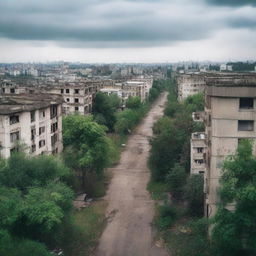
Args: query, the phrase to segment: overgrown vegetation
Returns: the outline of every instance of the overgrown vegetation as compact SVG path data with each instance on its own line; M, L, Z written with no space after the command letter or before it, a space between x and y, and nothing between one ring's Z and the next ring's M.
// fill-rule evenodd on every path
M256 210L256 158L253 154L252 142L248 140L241 140L236 154L228 158L224 162L219 192L220 200L216 216L209 221L203 218L203 177L199 175L189 175L189 140L191 132L198 131L204 127L195 125L191 119L191 112L203 109L203 100L202 95L196 95L188 98L182 103L177 103L174 85L170 91L164 117L157 122L154 127L154 135L149 163L151 170L152 178L148 186L153 198L161 202L157 209L155 224L164 240L172 256L224 256L231 255L238 256L242 255L249 256L256 255L256 224L255 220ZM211 240L209 236L209 229L211 233ZM210 230L208 225L212 225Z
M220 190L221 202L218 208L218 211L213 221L214 225L212 235L214 254L219 256L230 255L238 256L242 255L249 256L256 255L256 224L255 220L256 208L256 159L252 152L252 142L248 140L242 140L235 155L227 159L224 163L222 176L220 180L221 186ZM233 211L229 210L230 206L235 203L236 204Z
M122 111L120 107L121 105L120 99L115 95L107 95L100 92L96 94L94 101L93 108L93 112L94 120L99 124L107 126L109 134L114 132L121 137L130 133L133 129L140 121L145 115L148 112L150 104L157 98L162 91L168 87L169 80L158 80L153 82L152 88L150 89L148 99L142 103L140 98L136 96L134 97L130 97L125 101L126 108Z
M100 201L91 203L91 205L80 211L73 209L73 200L77 191L85 192L91 197L102 197L105 193L109 175L104 173L104 169L118 161L121 145L125 141L126 135L140 120L145 114L149 106L149 102L141 103L137 97L128 99L126 111L119 111L120 101L116 96L108 96L101 94L97 94L94 107L94 117L86 117L78 115L71 115L63 119L63 137L64 151L62 155L58 157L41 155L33 158L28 156L21 152L15 153L7 160L0 159L0 255L7 256L48 256L53 255L50 251L54 249L62 248L65 256L72 256L93 255L99 237L105 225L105 215L106 203ZM154 100L164 88L167 82L157 81L150 92L150 101ZM120 125L121 119L126 121L120 130L116 128Z
M68 181L70 177L70 170L59 161L50 156L40 156L31 158L22 153L16 153L6 160L1 160L0 169L0 255L11 256L15 255L48 256L50 255L46 247L53 248L60 243L61 228L66 222L70 215L72 208L72 202L74 195L73 191L67 186Z
M204 100L202 94L197 94L189 97L183 102L177 102L177 89L174 80L169 90L168 101L164 112L164 116L157 121L153 128L154 136L151 142L151 149L149 161L149 165L151 172L151 179L148 188L154 198L161 199L161 204L157 208L157 213L155 223L166 243L172 255L177 256L196 255L194 256L207 255L206 250L209 244L207 237L207 225L199 219L203 216L203 177L200 175L189 175L190 169L190 141L191 133L198 131L202 131L204 129L203 125L199 125L192 120L192 112L204 110ZM200 238L200 241L196 240Z

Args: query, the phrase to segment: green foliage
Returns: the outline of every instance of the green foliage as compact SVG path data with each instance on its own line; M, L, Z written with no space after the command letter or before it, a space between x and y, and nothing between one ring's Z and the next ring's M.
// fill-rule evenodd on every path
M200 174L192 174L188 179L185 189L185 196L187 200L188 204L188 209L189 213L193 216L197 216L199 217L203 216L204 211L203 207L204 197L203 187L204 183L203 176Z
M221 201L214 222L214 226L212 234L216 255L232 255L236 256L241 255L250 256L256 254L256 224L255 220L256 212L256 159L252 153L252 143L248 140L243 140L239 146L236 155L226 160L224 164L222 177L220 181L221 185L220 191ZM233 212L228 209L230 203L235 203L235 208Z
M22 191L26 191L27 188L31 186L44 186L50 181L55 179L66 180L70 177L70 170L59 161L52 156L41 155L34 157L29 157L22 153L14 154L7 160L6 160L0 171L0 184L9 187L16 188Z
M47 186L42 188L38 187L30 188L27 195L25 196L23 209L23 213L26 217L28 224L35 224L40 225L42 230L48 231L55 227L62 222L65 213L67 213L72 207L73 192L69 188L63 184L59 183L51 183Z
M178 225L171 230L167 230L164 235L168 248L172 256L210 256L211 254L210 243L207 237L208 223L207 219L201 219L197 220L192 221L188 220L182 223L182 227Z
M11 226L19 217L21 213L21 206L22 208L21 201L21 193L16 189L10 188L0 187L0 228L3 227L7 228Z
M0 255L7 256L50 256L51 254L49 253L44 245L38 242L22 239L13 239L10 234L6 231L2 230L0 230Z
M93 107L92 111L94 116L94 120L97 122L101 125L105 125L112 132L116 121L115 114L115 113L117 109L120 105L120 100L117 95L113 94L109 96L103 93L99 92L98 92L94 98Z
M64 221L64 216L67 216L72 208L73 191L63 183L69 175L69 169L59 161L50 156L39 156L31 158L22 153L13 154L9 159L1 162L0 169L1 184L0 188L0 251L8 252L0 255L40 255L44 256L49 255L44 245L33 241L33 240L43 242L47 244L54 244L57 235L59 227ZM2 241L7 245L2 247ZM9 242L12 246L8 247Z
M137 97L129 97L126 102L126 107L130 109L137 109L141 108L142 104L140 98L136 96Z
M95 172L101 174L104 168L108 166L110 159L111 141L106 135L105 131L105 127L93 122L91 117L87 117L79 115L69 115L63 119L63 141L65 148L64 156L66 164L75 170L83 174L83 178L84 180L87 172Z
M197 111L203 111L204 109L204 97L203 93L200 93L193 95L186 98L185 103L184 101L185 106L190 113Z
M64 250L64 254L70 256L77 256L94 255L94 251L96 246L97 246L98 240L105 226L105 218L106 202L100 201L90 205L90 207L87 207L79 211L75 211L71 219L66 223L62 226L61 239L60 247Z
M184 166L185 170L188 172L190 168L190 139L191 133L195 131L198 128L203 129L195 124L192 119L192 112L202 110L204 104L203 95L201 94L191 96L183 103L178 103L176 97L176 91L175 84L172 84L169 88L168 102L165 111L165 117L159 119L153 127L153 131L155 136L151 142L152 147L150 153L149 164L153 180L160 181L164 181L165 178L168 172L174 167L175 163L179 163Z
M186 173L184 167L178 164L175 164L173 168L169 171L166 177L166 181L168 188L171 193L172 197L177 200L178 200L182 199L184 192L184 187L186 183L187 174Z
M146 113L147 111L147 106L145 105L141 105L140 108L134 109L127 109L123 111L117 113L117 121L115 125L115 130L118 134L122 135L130 133L132 130L139 122Z
M162 206L158 206L159 217L156 221L155 223L158 228L158 229L162 230L170 228L173 224L177 216L177 212L175 208L171 206L167 205L160 205Z

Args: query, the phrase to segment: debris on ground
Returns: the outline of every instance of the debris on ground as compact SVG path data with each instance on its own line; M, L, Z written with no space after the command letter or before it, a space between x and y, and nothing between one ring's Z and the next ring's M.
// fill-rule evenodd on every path
M92 198L88 198L87 194L86 193L82 193L80 194L79 194L73 202L73 204L74 208L79 210L80 209L84 208L90 205L90 204L93 200Z

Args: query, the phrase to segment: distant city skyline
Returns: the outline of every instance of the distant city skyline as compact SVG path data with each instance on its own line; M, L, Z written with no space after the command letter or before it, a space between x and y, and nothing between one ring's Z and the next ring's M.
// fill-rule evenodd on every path
M62 61L89 63L141 63L191 61L216 61L220 62L256 60L256 1L246 0L162 0L155 1L151 0L89 0L85 1L81 0L46 0L42 1L22 0L0 0L0 62L33 62Z

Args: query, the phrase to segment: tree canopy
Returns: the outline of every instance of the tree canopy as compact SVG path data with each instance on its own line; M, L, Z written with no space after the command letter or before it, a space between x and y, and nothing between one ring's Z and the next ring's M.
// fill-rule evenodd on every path
M214 222L214 226L212 236L216 255L231 255L238 256L240 255L251 256L256 254L256 224L255 220L256 212L256 159L252 152L252 142L248 140L242 140L237 150L235 156L228 158L223 165L223 174L220 180L220 194L221 200ZM235 210L229 210L230 204L235 204Z

